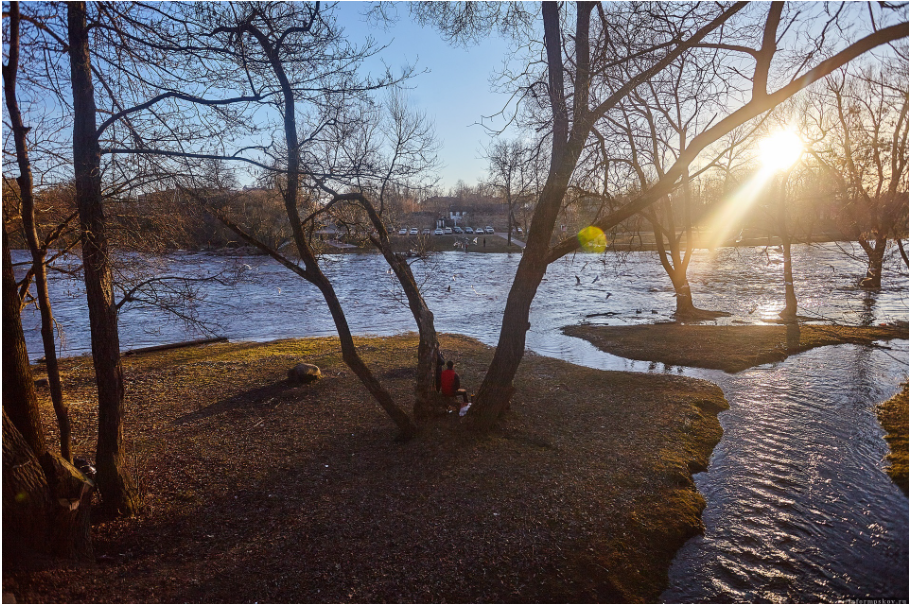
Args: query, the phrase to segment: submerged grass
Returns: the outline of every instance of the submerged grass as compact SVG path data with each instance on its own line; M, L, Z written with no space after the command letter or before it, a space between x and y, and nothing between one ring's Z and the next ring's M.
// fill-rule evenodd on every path
M891 464L887 470L893 481L909 496L909 381L903 385L902 391L884 403L879 408L878 415L882 426L888 432L885 436L891 450L889 457Z
M792 327L780 325L716 326L712 325L689 325L673 323L626 326L603 326L581 325L562 328L565 334L587 340L605 352L632 359L659 362L669 365L718 369L734 373L762 364L781 361L794 354L822 346L849 343L871 346L875 341L909 337L909 330L905 327L863 327L832 325L801 325L796 332Z
M19 602L245 601L294 602L636 602L655 601L666 585L669 562L685 540L700 530L704 501L695 488L690 473L704 468L722 432L715 414L727 405L718 386L677 376L603 372L531 355L522 365L511 410L493 433L480 437L461 430L456 414L443 416L424 425L420 437L405 445L393 443L394 428L342 362L337 339L322 338L261 343L221 344L138 355L124 359L128 402L125 430L130 466L144 490L145 509L141 517L95 525L96 568L75 570L12 571L4 564L4 591L15 592ZM360 352L400 402L412 399L416 338L359 338ZM96 426L92 371L88 358L63 361L67 397L71 402L77 455L91 457ZM478 385L493 350L462 336L442 336L442 346L472 393ZM319 365L325 378L306 387L285 382L286 370L301 360ZM45 426L53 424L50 400L42 400Z

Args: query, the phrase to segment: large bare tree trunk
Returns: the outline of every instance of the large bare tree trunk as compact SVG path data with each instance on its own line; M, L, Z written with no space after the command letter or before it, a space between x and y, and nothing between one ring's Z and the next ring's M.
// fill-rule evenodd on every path
M19 46L19 5L15 2L10 4L8 63L3 68L4 92L14 139L17 162L20 174L17 179L21 200L22 221L26 240L32 256L32 269L36 286L38 307L41 315L41 331L51 396L59 427L61 455L68 461L72 461L70 420L67 406L64 401L55 345L53 316L48 291L45 261L46 251L40 246L35 220L35 210L33 194L33 182L26 138L28 130L23 124L16 95L16 84L18 72Z
M7 561L15 563L46 554L73 560L88 561L92 559L89 516L93 484L67 462L47 450L18 310L18 299L7 240L4 228L2 251L3 341L3 551Z
M476 430L488 430L509 403L514 391L513 379L523 358L529 321L530 307L548 266L547 258L551 236L571 175L578 160L583 143L578 136L569 141L568 109L564 89L558 7L554 2L544 2L542 8L546 45L547 62L549 66L550 102L554 112L551 160L548 177L532 219L525 248L506 302L500 334L495 354L468 414L469 421ZM578 7L578 33L584 36L588 35L591 5ZM575 101L577 106L586 106L586 97ZM589 39L577 42L584 48L588 48ZM580 68L587 69L587 63Z
M16 562L35 555L49 553L50 520L52 509L50 490L44 473L36 455L7 414L9 400L4 392L2 440L3 492L2 511L3 533L3 556L7 563Z
M36 456L42 455L47 449L37 403L37 396L31 371L19 311L19 300L5 227L2 234L2 296L3 300L2 317L3 350L2 359L3 372L2 399L3 409Z
M91 330L92 352L99 400L98 437L96 456L97 478L105 511L115 515L131 515L138 511L140 501L125 468L122 425L125 400L117 321L117 309L113 295L111 265L101 191L100 147L98 140L85 2L68 2L68 31L74 115L73 143L76 198L83 235L82 248L83 269Z

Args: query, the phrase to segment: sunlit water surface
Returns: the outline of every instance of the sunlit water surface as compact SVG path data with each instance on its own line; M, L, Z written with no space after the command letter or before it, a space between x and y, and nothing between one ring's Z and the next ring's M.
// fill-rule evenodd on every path
M653 254L641 252L597 259L588 255L566 258L551 266L533 304L527 349L591 367L646 372L672 372L712 380L722 387L732 409L719 416L725 432L707 471L695 479L707 502L704 536L691 539L679 553L670 571L670 587L662 596L668 602L709 601L836 601L844 597L891 597L909 593L909 501L884 474L885 442L873 408L894 393L909 371L909 341L889 342L879 349L851 346L826 347L734 375L628 360L600 352L588 343L561 335L561 326L585 322L616 325L668 320L675 306L671 284ZM269 259L183 252L165 258L163 271L188 276L211 275L239 264L245 279L239 284L201 283L196 317L213 332L239 341L335 334L334 327L317 290ZM508 290L520 256L450 252L412 264L440 331L466 334L494 346ZM886 291L865 293L854 286L864 269L834 244L794 247L795 283L802 316L866 325L909 319L909 278L885 278ZM698 306L734 313L721 323L770 321L782 307L782 261L778 249L750 248L696 253L688 273ZM324 259L324 270L332 278L354 333L385 335L415 330L403 297L381 256L350 255ZM126 349L205 336L156 310L136 306L121 313L121 346ZM53 275L54 310L63 332L62 355L82 354L91 350L81 283L60 274ZM24 323L31 358L41 356L37 313L25 312ZM26 261L26 255L17 251L13 261ZM895 259L886 275L894 275Z

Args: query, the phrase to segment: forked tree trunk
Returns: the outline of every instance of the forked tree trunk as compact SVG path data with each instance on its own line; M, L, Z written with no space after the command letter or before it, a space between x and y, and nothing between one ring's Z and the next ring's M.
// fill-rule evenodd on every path
M394 401L391 395L381 384L358 354L343 309L330 281L321 270L304 231L297 204L300 175L300 150L295 113L296 106L292 87L284 69L279 53L279 48L273 45L266 35L249 23L241 26L256 38L269 60L272 69L281 87L284 113L283 123L288 152L287 187L284 193L284 203L298 253L305 266L306 279L318 287L328 306L338 332L344 361L399 428L399 440L411 439L416 433L416 427L407 415Z
M339 199L349 198L358 201L366 211L378 235L371 238L374 244L381 252L397 278L407 298L409 307L416 323L419 335L417 369L415 388L414 417L419 420L429 417L435 412L434 398L436 367L440 347L434 325L434 316L423 298L406 258L393 251L386 227L370 201L359 192L336 197Z
M20 192L22 220L26 241L32 256L32 265L37 295L37 303L41 317L41 332L51 397L57 418L60 440L61 456L72 462L70 421L67 406L63 399L62 387L56 353L54 334L54 323L47 283L47 273L45 263L46 251L40 246L35 220L35 210L33 194L33 183L27 141L27 131L22 120L16 95L19 51L19 3L10 3L8 62L3 68L4 92L14 139L17 163L20 174L17 180Z
M97 477L105 511L114 515L132 515L139 509L139 498L125 469L122 426L125 400L117 321L117 309L114 301L109 248L101 192L100 148L98 139L85 2L68 2L68 32L74 115L73 146L76 198L83 235L82 250L83 268L91 331L92 354L98 392L99 409L96 459Z
M880 289L882 276L883 260L888 241L886 237L877 237L873 242L869 242L863 238L860 239L860 244L865 251L868 257L868 265L865 278L861 280L860 287L864 289Z

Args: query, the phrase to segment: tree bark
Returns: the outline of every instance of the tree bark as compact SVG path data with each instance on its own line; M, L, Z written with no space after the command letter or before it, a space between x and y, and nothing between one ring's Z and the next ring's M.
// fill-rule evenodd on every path
M2 356L3 376L2 394L3 402L3 409L36 456L42 455L47 449L37 403L37 397L22 328L19 310L19 299L14 276L6 231L4 227L2 235L2 285L3 307L2 314L3 352Z
M887 246L887 237L875 237L873 244L861 238L860 243L867 254L868 258L868 266L865 278L861 280L860 287L864 289L880 289L881 285L884 254Z
M676 316L683 318L695 314L698 310L694 305L691 290L687 278L683 275L680 280L672 279L673 284L676 294Z
M90 515L91 497L94 485L69 463L51 452L45 452L39 460L3 409L3 556L13 566L25 565L46 556L80 562L90 562L94 559L91 538Z
M794 290L791 250L791 239L788 229L785 199L785 184L788 172L786 178L781 179L777 197L778 225L779 235L782 245L784 260L784 274L785 306L780 315L784 322L795 322L797 314L797 300Z
M902 259L908 270L909 268L909 256L905 249L901 238L896 238L897 245Z
M68 461L72 461L70 420L67 406L63 398L62 387L56 353L53 316L49 297L45 261L46 251L40 246L35 220L35 210L33 194L33 182L26 135L28 130L23 123L16 95L16 84L18 72L20 19L18 3L10 3L8 63L3 67L4 93L13 134L17 162L20 174L17 180L19 186L23 227L26 241L32 256L32 270L36 286L37 302L41 317L41 331L50 391L59 429L61 455Z
M8 563L17 563L37 555L49 553L50 518L52 510L50 491L46 478L36 455L7 413L10 406L8 395L4 393L2 440L3 491L2 519L3 523L3 558Z
M68 32L74 115L73 146L76 198L83 237L82 245L83 269L90 322L92 351L99 401L98 438L96 455L97 479L105 511L110 514L127 516L138 512L139 498L125 469L122 424L125 400L117 321L117 308L114 301L109 249L101 190L100 148L98 139L85 2L68 2Z

